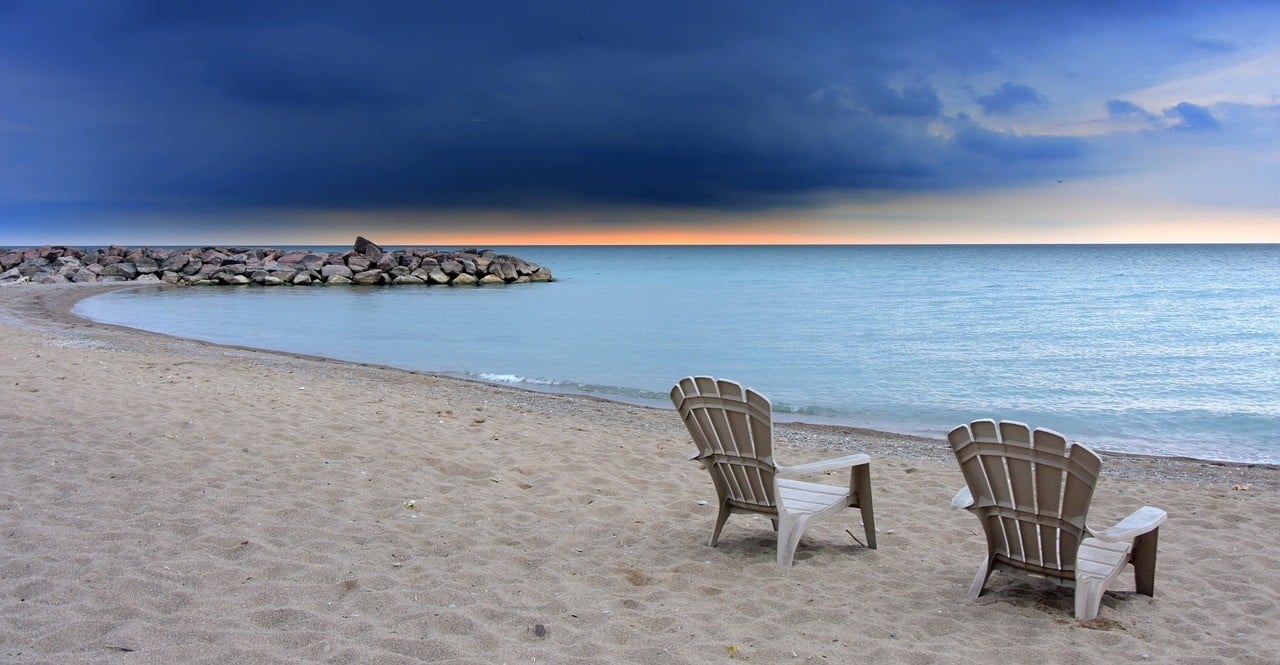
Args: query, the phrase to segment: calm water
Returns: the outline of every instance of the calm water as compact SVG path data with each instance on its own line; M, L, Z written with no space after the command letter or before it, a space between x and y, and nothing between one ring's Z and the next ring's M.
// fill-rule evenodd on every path
M559 282L488 288L195 288L112 293L82 302L76 311L93 319L206 340L372 362L568 392L584 392L633 400L664 400L668 387L685 374L703 373L737 379L771 397L777 408L799 419L857 424L899 431L937 433L978 416L1022 420L1107 449L1244 461L1280 461L1280 246L968 246L964 247L777 247L499 248L551 267Z

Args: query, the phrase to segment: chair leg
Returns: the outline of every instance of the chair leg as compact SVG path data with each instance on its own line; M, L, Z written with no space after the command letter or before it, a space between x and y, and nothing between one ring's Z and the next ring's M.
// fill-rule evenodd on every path
M1144 595L1154 596L1154 579L1157 555L1158 535L1159 528L1137 537L1134 542L1133 557L1133 562L1135 573L1135 583L1137 592Z
M731 514L731 510L727 504L722 504L717 518L709 544L712 547L716 547L718 543L718 538L724 525Z
M975 598L981 595L988 579L993 571L994 556L987 555L981 564L968 590L968 595Z
M1093 577L1083 578L1077 574L1075 593L1075 616L1077 620L1084 621L1095 619L1099 611L1101 601L1104 591L1103 584L1106 578L1100 577Z
M860 464L851 469L851 496L854 502L852 505L859 506L869 549L877 549L876 535L869 464Z
M788 515L780 515L777 539L777 564L786 568L793 565L795 553L807 522Z

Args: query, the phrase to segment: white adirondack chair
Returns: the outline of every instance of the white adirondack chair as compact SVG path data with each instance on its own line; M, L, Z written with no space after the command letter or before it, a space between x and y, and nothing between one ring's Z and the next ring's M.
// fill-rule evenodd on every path
M971 597L979 596L993 570L1025 571L1075 588L1075 618L1083 620L1096 618L1103 593L1131 562L1134 566L1137 593L1153 596L1159 525L1168 517L1162 509L1144 506L1104 532L1087 528L1086 519L1102 462L1094 452L1080 444L1068 445L1063 435L1044 429L1031 430L1026 424L1008 421L979 420L953 429L947 436L967 484L953 499L952 508L965 508L977 516L985 532L988 551L968 591Z
M705 376L683 378L671 391L671 398L699 450L688 458L698 461L709 471L718 496L719 512L709 544L715 547L724 524L732 513L753 513L770 517L778 533L777 562L783 566L792 565L801 536L812 523L848 507L860 507L868 548L876 549L876 542L868 455L856 454L830 460L792 466L777 465L772 456L772 407L767 398L734 382ZM796 480L795 476L850 468L850 482L847 488Z

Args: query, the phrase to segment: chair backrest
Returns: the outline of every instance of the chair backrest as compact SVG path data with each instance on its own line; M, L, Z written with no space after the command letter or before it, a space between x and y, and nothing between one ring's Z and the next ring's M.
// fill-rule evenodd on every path
M720 380L707 376L685 377L672 389L670 396L699 451L698 458L710 472L720 500L735 506L763 512L776 512L775 483L775 467L772 456L771 404L767 398L732 381Z
M1032 432L1026 424L1007 421L978 420L951 430L948 437L974 501L970 509L978 515L984 527L990 552L1006 563L1028 570L1061 578L1074 578L1077 551L1085 532L1085 522L1102 462L1093 451L1079 444L1068 445L1064 437L1056 432L1039 428Z

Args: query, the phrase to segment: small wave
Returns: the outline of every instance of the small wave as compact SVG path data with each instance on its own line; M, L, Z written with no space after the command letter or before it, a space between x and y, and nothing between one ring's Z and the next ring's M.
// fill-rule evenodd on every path
M551 380L532 378L511 374L482 373L477 375L481 380L498 383L528 384L535 385L546 385L551 386L560 385L560 382Z

